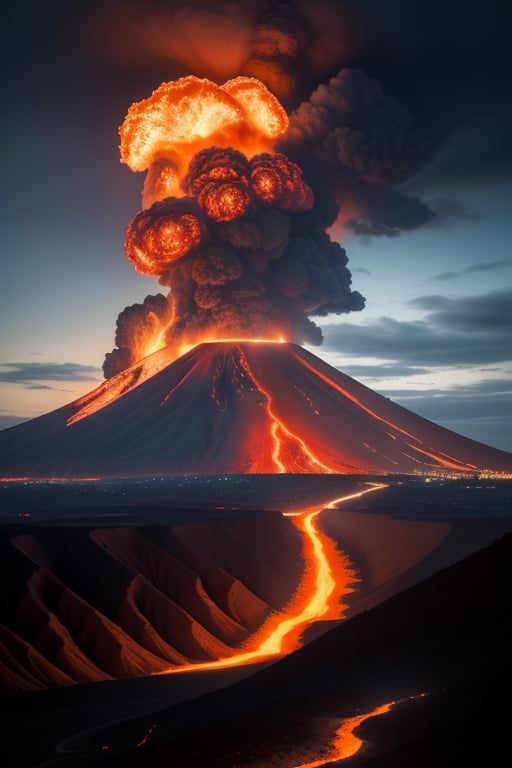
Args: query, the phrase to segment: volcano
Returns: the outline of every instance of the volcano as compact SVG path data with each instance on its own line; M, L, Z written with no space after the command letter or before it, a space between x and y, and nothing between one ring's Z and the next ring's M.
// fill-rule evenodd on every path
M267 342L203 342L171 363L165 347L105 382L84 397L50 413L11 428L0 433L0 475L39 477L143 476L158 474L329 473L352 474L414 473L439 470L463 472L512 470L512 455L460 435L427 420L381 396L295 344Z

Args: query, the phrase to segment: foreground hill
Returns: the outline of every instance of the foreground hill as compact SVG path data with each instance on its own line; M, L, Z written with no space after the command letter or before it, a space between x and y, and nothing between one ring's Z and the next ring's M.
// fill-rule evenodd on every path
M295 768L323 752L341 719L366 712L385 702L399 702L388 714L364 723L360 735L369 741L365 748L342 764L351 767L417 766L478 764L487 766L502 765L508 738L507 732L510 707L505 697L511 668L508 611L512 536L510 532L494 543L371 609L352 618L281 661L232 686L128 724L120 724L70 740L68 747L88 756L87 765L96 765L95 755L104 747L100 765L154 768L176 763L185 768L216 766ZM143 745L135 746L142 734L149 734ZM108 748L117 749L120 754L108 756ZM499 704L500 688L504 695Z
M512 541L509 517L461 521L454 523L398 519L370 510L350 512L335 509L327 527L348 545L360 566L362 580L350 597L349 618L321 636L279 662L222 670L144 676L142 668L114 681L100 675L82 683L44 678L52 659L78 652L105 670L120 660L131 665L136 653L149 664L148 642L155 642L151 624L155 599L148 590L134 603L124 585L140 582L141 571L180 592L190 616L207 617L210 630L219 611L207 614L176 561L172 566L167 554L188 551L188 565L204 563L206 542L211 563L205 576L209 586L217 584L220 562L247 589L272 604L285 599L299 559L298 539L272 515L257 523L266 557L247 556L257 533L251 520L206 522L181 526L175 531L182 542L154 528L119 529L119 539L112 530L51 530L34 538L15 536L2 554L8 591L4 601L25 624L24 630L37 629L37 616L53 630L68 630L68 643L48 642L48 632L37 632L36 652L5 658L12 645L3 643L6 677L1 686L4 712L0 737L11 748L12 768L34 768L41 765L115 765L178 765L191 768L218 766L295 768L325 749L342 719L394 700L406 700L386 715L361 725L381 747L413 751L411 759L395 765L423 765L423 743L431 764L438 748L438 733L448 732L454 749L462 749L461 734L471 734L471 749L485 749L501 739L500 727L508 711L489 697L496 682L506 687L510 671L508 611ZM113 638L98 632L100 613L106 629L111 628L116 598L121 598L116 640L123 634L127 645L121 656L113 652ZM101 559L89 557L96 536L106 534L112 550L99 569ZM134 606L147 618L144 636L133 634L138 627ZM163 551L155 562L146 558L151 540ZM173 631L191 643L175 620L177 603L172 616ZM79 597L89 603L90 613L78 610ZM30 596L19 577L24 573L29 578ZM113 570L110 555L123 558ZM12 687L14 672L23 683ZM56 578L68 589L55 589ZM428 696L409 700L423 691ZM47 562L38 568L35 558Z
M368 473L404 473L442 468L467 472L483 469L511 471L512 455L459 435L437 425L386 399L294 344L239 342L203 343L169 365L165 348L101 385L91 393L55 411L0 433L0 476L73 477L203 473L305 472Z

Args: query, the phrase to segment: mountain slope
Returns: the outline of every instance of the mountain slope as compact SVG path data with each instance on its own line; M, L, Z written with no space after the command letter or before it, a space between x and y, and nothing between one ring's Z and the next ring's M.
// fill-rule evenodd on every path
M512 455L461 436L416 415L376 393L294 344L215 342L201 344L171 364L167 364L164 349L103 384L88 395L60 409L0 433L0 476L116 476L156 474L282 472L397 473L441 467L461 471L488 469L509 471L512 467Z
M24 533L8 531L0 538L0 557L4 586L0 615L0 692L35 690L50 687L149 675L187 664L231 656L256 633L269 615L282 609L297 589L302 569L302 537L287 517L270 512L259 515L256 526L251 520L232 520L227 531L214 520L174 527L107 528L69 527L34 528ZM265 548L265 557L247 565L235 554L244 551L249 531L251 544L259 553ZM215 538L215 548L210 555L201 551L201 540ZM267 585L275 581L279 585L271 592ZM264 547L270 539L273 547Z

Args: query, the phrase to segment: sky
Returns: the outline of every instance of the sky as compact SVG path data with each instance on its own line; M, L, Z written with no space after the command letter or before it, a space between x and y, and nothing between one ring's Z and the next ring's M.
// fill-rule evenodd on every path
M160 83L191 74L221 83L255 65L255 29L260 31L259 43L298 85L285 105L289 114L307 115L318 127L322 89L343 80L350 114L362 114L361 104L369 104L361 130L349 133L353 155L340 151L344 165L329 171L331 185L341 192L343 220L330 234L346 250L353 289L365 297L364 310L313 318L323 332L323 343L307 349L381 394L436 423L491 446L512 452L512 369L511 136L512 123L510 31L512 13L507 4L432 0L420 5L402 0L316 0L313 10L308 2L219 2L135 0L74 3L54 2L11 4L3 28L2 195L2 277L0 284L0 425L2 429L58 408L96 387L102 381L104 356L114 348L116 318L124 308L162 290L155 278L137 273L124 254L126 227L140 206L143 177L120 162L118 129L132 102L147 98ZM261 39L261 19L283 18L302 46L297 57ZM321 180L322 162L307 156L304 171ZM358 197L358 215L349 216L354 195Z

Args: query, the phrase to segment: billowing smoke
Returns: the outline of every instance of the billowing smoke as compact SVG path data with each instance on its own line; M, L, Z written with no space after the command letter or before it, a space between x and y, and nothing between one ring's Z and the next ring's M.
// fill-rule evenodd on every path
M321 178L338 203L344 227L361 234L385 235L393 236L422 225L433 217L433 213L423 202L402 193L397 185L409 179L423 167L430 158L426 143L410 129L409 115L404 106L384 93L379 83L372 79L362 70L344 69L327 83L318 86L307 102L303 102L291 115L288 132L282 143L284 149L291 157L299 160L310 180Z
M106 354L103 366L105 378L110 378L131 365L143 356L154 342L167 326L170 320L170 306L166 297L162 294L147 296L142 304L137 303L124 309L118 316L115 340L116 348L111 352Z
M311 41L305 21L296 7L291 3L282 2L272 6L261 15L255 24L251 42L251 54L242 71L246 75L258 78L288 107L296 103L302 91L304 83L309 81L308 45Z
M149 98L131 105L120 129L121 160L136 172L146 171L142 194L142 210L134 215L127 229L125 253L138 272L156 277L170 291L155 298L163 314L142 311L137 303L119 315L115 350L108 354L103 368L107 377L164 343L178 348L208 338L281 338L299 343L321 344L322 332L311 318L362 310L365 299L352 288L345 250L327 234L340 239L348 229L358 234L394 236L425 223L434 215L422 201L406 196L399 187L430 159L425 144L411 130L407 110L361 70L344 69L316 88L309 82L313 71L317 76L333 65L336 46L322 46L319 35L321 7L333 5L319 2L320 11L298 2L262 3L259 17L242 11L242 4L234 2L227 17L243 24L245 45L238 52L238 71L244 74L219 84L205 77L187 76L160 85ZM187 22L192 30L205 14L224 14L229 4L220 4L215 12L199 2L188 2ZM215 70L216 62L205 57L195 71ZM174 61L179 61L179 43L174 34Z
M357 3L334 0L281 0L275 3L268 0L220 0L215 4L202 0L146 0L109 0L115 5L95 28L105 32L105 49L125 64L139 67L159 65L160 71L186 71L219 82L240 73L260 80L290 113L290 131L277 147L300 165L309 184L314 187L327 185L340 209L334 231L338 240L347 231L363 234L395 236L426 223L435 216L425 203L406 194L399 185L409 179L431 159L427 146L411 129L407 108L383 92L381 85L361 71L349 68L351 61L359 59L367 37ZM173 169L162 160L161 186L167 185L168 194L177 194ZM148 178L158 172L155 167L148 172Z
M207 338L281 338L299 343L320 344L323 335L309 316L348 312L364 308L364 297L352 291L345 250L331 240L324 229L335 221L336 207L328 212L322 201L319 205L298 164L282 153L269 151L272 140L285 133L288 121L282 107L261 82L242 76L221 86L192 76L162 86L148 99L132 106L120 130L122 159L134 170L147 170L143 194L143 209L134 215L127 229L125 253L138 272L158 277L160 284L171 288L163 306L162 295L146 298L144 304L125 309L118 318L117 347L105 360L104 371L107 378L153 349L157 337L159 345L181 346Z

